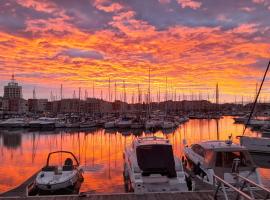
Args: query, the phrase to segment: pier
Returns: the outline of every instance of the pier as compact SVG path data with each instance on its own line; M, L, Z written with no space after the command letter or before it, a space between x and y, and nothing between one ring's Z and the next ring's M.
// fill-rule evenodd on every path
M28 189L33 182L38 172L37 172L20 185L17 187L7 192L0 194L0 200L9 199L13 199L36 200L84 200L147 200L174 200L178 199L193 200L212 200L216 199L218 200L237 199L241 199L240 196L244 197L244 199L270 199L270 195L269 190L262 187L261 186L262 190L252 192L252 196L248 191L243 192L233 187L232 186L233 191L227 191L225 195L223 190L219 189L220 185L217 187L213 187L203 182L194 176L193 179L196 183L195 191L183 192L164 192L144 193L140 194L130 193L116 193L94 194L91 192L82 192L77 195L66 195L44 196L28 196ZM222 184L231 185L222 180L216 179Z

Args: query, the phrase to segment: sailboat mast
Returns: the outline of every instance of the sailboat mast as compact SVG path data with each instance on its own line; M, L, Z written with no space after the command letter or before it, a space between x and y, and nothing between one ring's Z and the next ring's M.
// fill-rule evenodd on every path
M110 81L110 77L109 80L109 89L108 87L109 91L109 98L108 99L110 103L111 101L111 94Z
M114 90L115 94L115 98L114 96L115 102L117 99L117 84L115 80L115 92Z
M150 78L150 64L149 66L149 72L148 77L149 75L148 80L148 115L150 116L148 116L150 119L151 111L150 105L151 103L151 99L150 94L151 96L150 91L150 86L151 88L150 81L151 81Z
M95 82L93 81L92 93L92 97L95 98Z

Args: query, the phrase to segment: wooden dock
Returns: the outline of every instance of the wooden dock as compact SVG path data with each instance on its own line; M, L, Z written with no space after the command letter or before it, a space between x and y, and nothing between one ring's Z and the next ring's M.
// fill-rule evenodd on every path
M0 194L0 200L5 199L9 199L42 200L77 200L81 199L102 200L155 200L174 200L178 199L193 200L209 200L214 199L214 194L213 190L209 190L189 192L179 192L157 193L152 193L140 194L128 193L106 194L99 194L83 193L79 195L47 196L35 196L27 197L27 188L34 180L38 172L37 172L29 178L19 186L7 192Z
M185 192L176 192L154 193L145 193L143 194L125 193L97 194L90 193L81 193L80 195L76 195L42 196L27 196L27 189L29 185L33 182L38 172L37 172L19 186L7 192L0 194L0 200L5 199L12 199L35 200L176 200L180 199L191 200L214 200L214 188L207 184L203 182L195 176L193 176L193 180L196 180L195 191ZM221 200L225 200L224 195L220 191L216 199ZM258 199L264 199L266 194L259 193L255 196L258 196ZM235 199L235 194L230 192L230 199ZM270 198L270 194L269 196L268 200Z
M211 191L201 191L199 192L179 192L161 193L157 193L135 194L131 193L109 194L95 194L85 195L59 196L44 196L24 197L19 197L20 199L27 200L174 200L178 199L193 200L210 200L214 199L213 196L213 192ZM17 197L0 197L0 200L5 199L18 199L18 195Z

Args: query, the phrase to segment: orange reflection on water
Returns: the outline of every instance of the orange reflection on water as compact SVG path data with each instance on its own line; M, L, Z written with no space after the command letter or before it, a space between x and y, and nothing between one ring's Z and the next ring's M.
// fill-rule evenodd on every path
M49 152L61 150L65 150L73 152L85 170L84 177L84 183L82 184L81 191L105 192L124 192L122 173L123 167L123 152L126 146L130 144L135 136L126 132L121 133L114 131L108 132L102 129L90 131L72 131L68 132L64 131L59 132L10 132L4 131L0 132L0 192L8 190L21 183L45 165L47 156ZM191 120L174 131L164 133L160 131L149 135L165 136L173 143L174 152L181 158L183 149L182 141L185 138L189 144L203 140L227 139L229 135L233 134L233 139L237 142L236 136L242 134L243 126L234 124L232 117L225 117L220 120ZM269 181L270 177L270 169L260 169L265 181L270 185ZM257 133L248 130L247 135L257 135ZM146 135L142 130L139 134ZM121 135L126 133L126 136Z

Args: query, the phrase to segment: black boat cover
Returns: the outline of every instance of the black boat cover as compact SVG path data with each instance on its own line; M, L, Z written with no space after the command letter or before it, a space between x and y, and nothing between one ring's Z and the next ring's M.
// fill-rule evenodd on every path
M158 174L165 175L170 178L172 177L176 177L175 165L173 152L172 147L171 145L162 145L156 144L154 145L144 145L137 147L136 151L138 164L139 168L143 171L142 174L144 176L148 176L151 174Z

